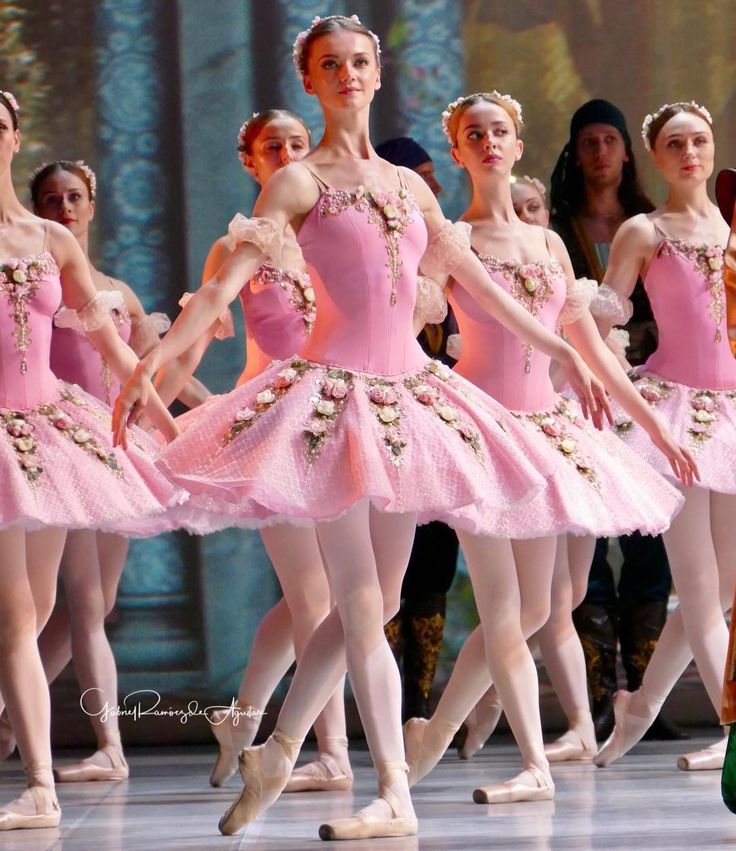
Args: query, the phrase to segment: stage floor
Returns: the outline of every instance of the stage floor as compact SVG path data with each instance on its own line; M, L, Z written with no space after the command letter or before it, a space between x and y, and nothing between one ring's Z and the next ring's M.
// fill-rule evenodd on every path
M685 743L643 743L615 766L601 771L588 764L562 764L553 768L557 791L555 801L489 806L474 805L471 795L476 786L509 778L518 768L518 752L508 738L493 743L471 762L461 762L449 751L441 765L415 789L414 799L420 826L418 838L339 843L340 851L407 851L412 848L439 851L490 849L497 851L699 851L736 847L736 816L729 813L720 801L720 772L683 773L675 768L676 755L706 745L714 739L699 737ZM226 789L210 789L207 780L215 749L191 748L130 751L131 780L115 784L68 784L58 787L64 814L60 830L9 832L0 837L1 851L198 851L242 849L266 851L325 847L316 836L320 821L350 814L356 806L363 806L374 793L374 777L366 750L352 751L357 782L353 793L284 795L267 814L238 837L222 837L217 830L217 821L239 791L235 778ZM0 800L7 801L19 793L23 781L17 757L0 767ZM75 759L77 754L61 753L59 763Z

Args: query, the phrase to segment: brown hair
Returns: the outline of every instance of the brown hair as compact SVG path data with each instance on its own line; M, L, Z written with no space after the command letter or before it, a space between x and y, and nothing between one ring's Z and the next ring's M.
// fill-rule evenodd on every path
M486 93L485 92L471 95L462 101L452 112L447 122L448 131L452 140L453 147L457 147L457 134L460 117L469 108L483 102L494 104L502 108L510 117L516 131L517 137L521 137L522 125L520 117L512 105L506 100L494 93Z
M283 109L268 109L254 114L252 118L244 124L239 133L237 150L242 160L244 155L251 156L253 144L265 126L275 120L287 118L295 120L303 126L306 132L308 140L311 139L311 133L305 121L296 113Z
M339 30L346 30L364 35L370 39L377 64L380 68L380 55L375 35L369 28L349 17L338 15L325 17L307 31L307 34L301 46L301 51L298 55L297 67L302 76L308 73L308 64L311 47L314 41L318 38Z
M699 108L695 105L690 103L683 102L669 105L651 121L646 132L650 150L653 150L656 140L664 125L673 117L677 114L684 112L688 112L697 116L704 120L712 130L712 124Z
M50 175L60 171L65 171L73 174L82 180L87 189L90 201L95 201L95 193L89 177L79 165L72 161L60 160L46 164L38 170L32 174L29 180L29 187L34 207L38 207L40 200L40 190L43 183Z
M11 117L12 126L14 131L18 129L18 120L16 111L7 97L0 91L0 104L6 107Z

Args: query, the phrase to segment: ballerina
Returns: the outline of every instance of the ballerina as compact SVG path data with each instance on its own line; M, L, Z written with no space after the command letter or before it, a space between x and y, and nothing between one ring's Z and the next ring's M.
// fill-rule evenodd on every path
M154 442L137 429L128 454L112 449L109 431L109 408L80 389L57 380L49 368L52 320L61 299L118 378L124 381L137 361L132 351L121 341L104 306L100 304L83 252L68 229L30 214L21 204L14 192L11 173L13 159L20 147L16 100L9 91L0 94L0 283L2 339L0 386L0 420L4 437L0 445L4 497L0 506L0 687L25 768L28 787L16 800L0 808L0 830L58 826L61 814L51 769L49 692L37 645L37 635L53 609L57 572L67 528L88 528L142 534L163 526L167 508L183 498L153 465ZM169 440L176 434L176 427L155 393L146 412Z
M560 468L551 487L530 504L535 529L521 540L511 532L511 565L486 564L487 583L497 589L495 610L473 631L463 647L432 720L412 719L404 725L411 782L419 781L441 757L456 729L491 683L487 648L502 645L509 618L519 622L526 638L534 634L577 737L577 748L591 759L597 748L589 706L575 704L558 656L577 652L577 668L584 683L584 659L570 617L569 599L558 599L568 580L567 547L558 547L557 536L568 531L578 535L615 535L639 529L654 535L666 527L681 501L672 487L610 432L590 432L573 402L554 393L547 356L520 341L484 312L467 292L451 281L446 290L459 325L462 345L456 371L513 411L556 460ZM454 161L468 172L473 186L473 198L456 229L469 243L494 281L550 331L560 326L596 374L688 483L695 467L689 452L677 446L659 420L633 389L624 371L604 344L586 307L596 290L595 282L575 279L563 241L551 231L521 222L514 211L509 175L523 152L521 107L512 97L494 92L458 98L442 116ZM526 739L518 740L526 771L515 780L476 789L473 797L479 804L551 798L554 791L541 741L537 681L528 681L526 694L514 695L516 701L534 709L534 723L521 730ZM516 660L507 656L495 666L494 676L505 676ZM494 703L488 695L479 710L490 714ZM567 631L557 623L567 613ZM559 608L549 626L550 610ZM461 545L469 551L462 532Z
M263 618L257 630L236 700L230 708L212 711L209 721L220 750L209 780L213 786L222 786L237 770L239 752L253 743L271 694L295 659L299 658L310 635L331 608L330 589L314 529L283 524L260 530L263 541L285 596ZM316 317L314 291L293 230L286 230L279 266L265 262L239 293L246 324L246 363L238 385L262 373L273 360L291 356L304 346ZM271 109L257 113L242 125L238 137L238 152L244 168L261 186L281 168L304 157L310 149L310 134L302 118L287 110ZM349 760L342 682L314 723L319 755L314 762L294 770L285 791L317 791L346 790L353 786ZM222 317L200 341L156 375L156 386L163 400L167 402L186 377L194 372L212 337L225 334L226 318ZM205 285L230 255L226 237L214 242L204 267L202 281Z
M666 623L637 691L618 691L614 703L616 727L594 760L601 768L621 757L640 740L693 656L713 707L719 715L728 638L724 614L731 606L736 569L732 555L736 542L733 517L736 506L736 477L731 463L726 463L736 442L736 363L730 351L726 323L726 304L722 275L723 251L730 229L707 196L706 183L714 168L713 119L704 107L691 103L666 104L643 121L642 137L668 190L665 202L651 213L636 216L623 224L614 241L601 297L609 306L608 316L620 325L637 276L641 275L651 303L659 335L658 348L636 372L635 387L668 424L674 434L694 448L702 480L684 488L685 506L663 537L679 602ZM678 767L685 770L722 768L726 738L704 750L680 757ZM617 427L625 441L669 476L641 436L640 429L619 417ZM601 320L603 334L611 324Z
M246 788L221 819L221 832L235 833L274 803L288 779L304 735L347 668L379 780L379 798L355 816L323 824L319 834L326 839L408 835L418 830L408 788L401 730L400 680L382 626L395 612L417 521L439 520L485 537L502 527L525 528L527 501L543 487L552 462L529 431L498 404L421 352L412 329L417 267L429 239L428 262L443 266L486 309L535 347L560 360L585 409L599 425L608 406L604 393L572 347L546 329L492 282L472 251L457 243L430 190L418 175L376 158L368 134L369 107L381 80L377 37L355 19L332 16L315 21L295 42L295 59L307 93L318 96L326 122L325 136L308 158L279 170L263 188L250 221L237 216L229 228L235 249L213 279L194 295L170 330L123 390L115 406L114 439L124 443L126 423L136 418L154 372L196 342L266 258L278 253L284 229L293 226L308 265L319 308L312 333L298 356L278 363L196 415L188 413L186 433L160 460L162 470L216 508L227 500L235 522L254 524L268 522L315 523L337 604L309 639L277 721L277 729L264 745L245 749L240 764ZM514 702L518 679L536 681L534 664L519 629L509 629L502 652L521 652L523 664L497 683L512 722L524 726L529 709ZM466 554L481 609L495 596L481 581L489 560L505 557L506 542L470 535Z

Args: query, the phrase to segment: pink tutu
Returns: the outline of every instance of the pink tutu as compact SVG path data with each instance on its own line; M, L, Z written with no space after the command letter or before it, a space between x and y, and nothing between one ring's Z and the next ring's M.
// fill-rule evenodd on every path
M633 451L610 430L599 431L583 418L578 402L558 395L556 404L547 410L533 413L516 413L520 420L545 442L558 461L558 468L547 489L534 498L528 509L528 524L520 536L518 522L509 524L505 531L513 538L566 533L599 537L617 536L637 531L643 534L656 535L667 529L684 502L682 494L665 480L639 453ZM653 455L660 454L643 431L639 429L651 446Z
M736 467L733 462L736 452L736 390L715 390L695 388L647 374L641 368L634 371L634 384L642 396L655 410L669 429L674 439L691 450L700 470L700 481L694 481L695 486L727 494L736 494ZM671 480L675 477L665 457L655 448L642 428L637 425L623 412L617 411L615 430L638 455Z
M209 530L227 525L253 526L283 521L305 523L335 519L364 497L386 512L417 513L420 524L436 519L477 534L499 535L528 525L526 503L541 489L556 464L545 447L503 408L439 362L427 360L423 369L391 376L376 376L296 358L275 364L252 381L178 418L185 433L162 450L158 465L174 481L197 495L185 510L205 509L212 513ZM503 517L504 532L497 527Z
M94 529L136 536L156 534L182 525L176 518L177 505L186 499L186 493L172 485L156 468L153 460L158 450L154 441L140 429L130 430L128 450L112 449L110 411L105 405L76 386L58 382L57 391L46 401L24 410L0 409L0 424L4 438L0 440L0 464L4 475L0 502L0 528L19 526L31 530L47 526Z

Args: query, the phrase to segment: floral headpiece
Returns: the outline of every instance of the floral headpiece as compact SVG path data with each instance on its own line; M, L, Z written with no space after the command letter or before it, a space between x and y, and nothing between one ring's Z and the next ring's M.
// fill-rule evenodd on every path
M334 19L344 19L348 16L336 15L331 15L324 17L316 16L307 29L298 33L293 46L293 59L296 69L297 74L301 79L303 76L303 72L301 68L301 61L305 42L311 32L319 23ZM373 38L375 45L377 56L380 62L381 51L379 37L368 29L368 34ZM357 15L353 14L348 19L361 26L364 26Z
M8 91L0 91L0 93L7 101L11 106L16 113L20 111L19 105L15 97L12 92Z
M513 183L527 183L535 188L543 199L546 195L546 187L539 179L526 175L520 177L512 176L510 181Z
M246 155L245 144L245 140L248 127L252 120L257 117L260 113L256 111L252 114L251 118L244 122L241 126L238 133L238 144L236 149L240 160L244 167L246 165L245 161Z
M697 111L706 121L712 128L713 124L713 119L708 109L698 104L694 100L689 102L677 102L663 105L655 112L646 116L642 125L641 133L644 146L647 151L651 151L651 147L649 139L649 132L651 124L668 109L675 107L689 107Z
M82 172L87 182L91 200L94 201L96 197L97 184L95 172L81 159L76 161L57 161L61 163L68 163L73 165ZM30 175L28 181L28 186L32 190L35 182L41 172L54 163L42 162Z
M512 108L516 115L519 126L523 126L522 108L520 103L509 95L502 94L495 90L491 92L478 92L467 96L463 96L452 102L447 106L446 110L442 112L442 130L448 141L452 146L454 144L450 133L449 124L451 117L455 110L468 100L475 97L482 96L502 101Z

